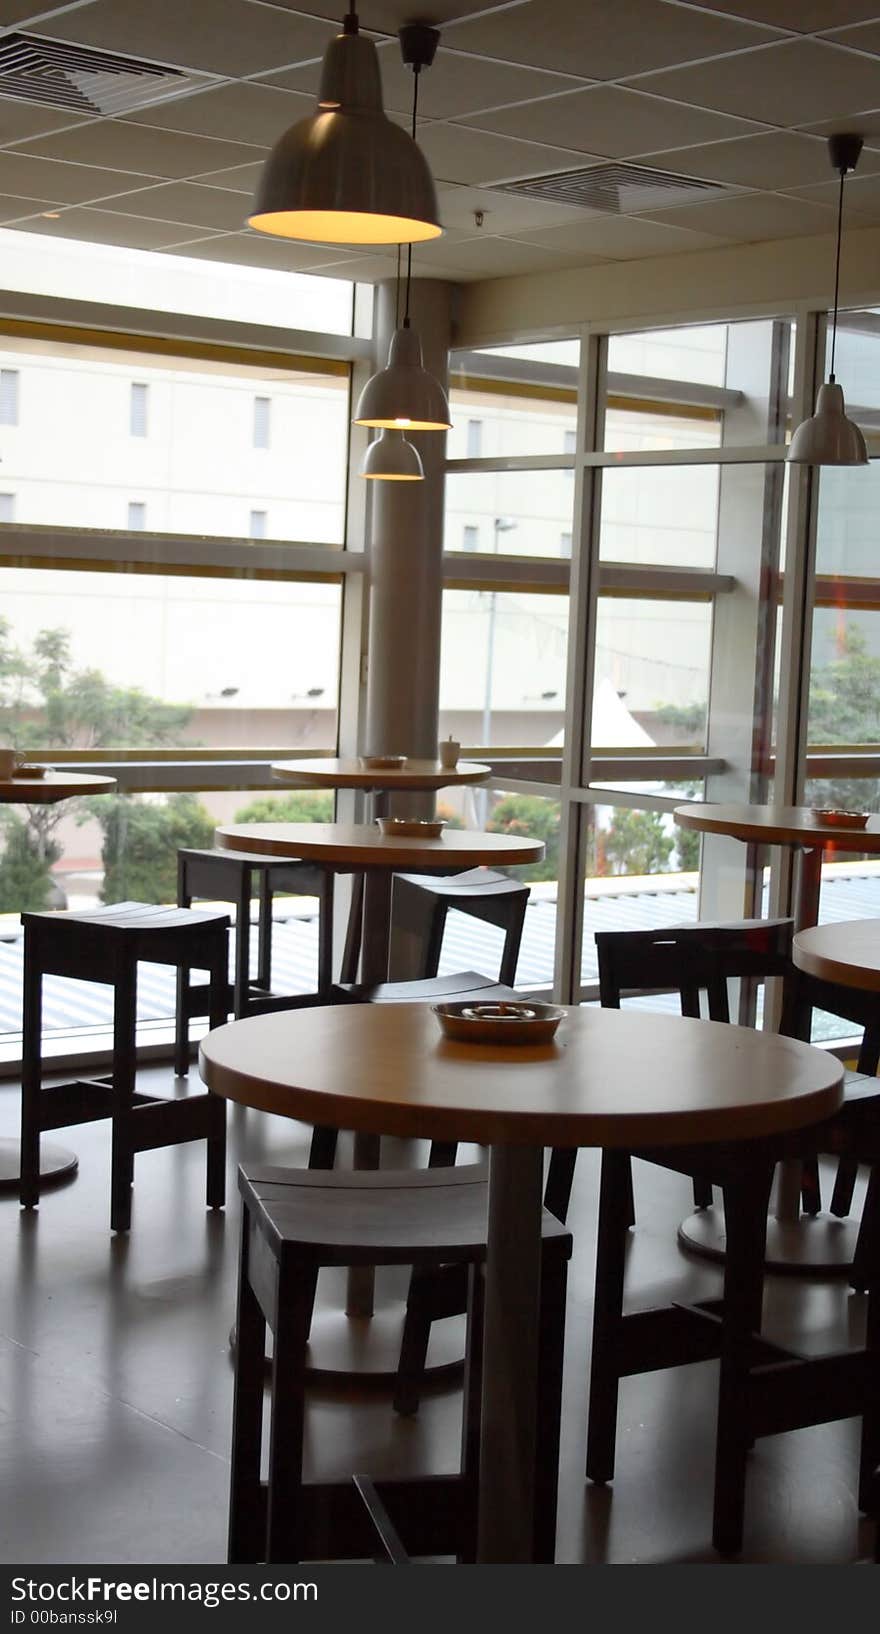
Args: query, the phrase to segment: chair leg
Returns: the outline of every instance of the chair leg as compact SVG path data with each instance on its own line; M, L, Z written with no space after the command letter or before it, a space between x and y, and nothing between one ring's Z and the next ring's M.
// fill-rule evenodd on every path
M509 919L506 931L499 971L499 983L503 985L514 986L528 899L525 895L522 899L514 898L508 902Z
M24 951L23 1022L20 1180L20 1202L24 1208L33 1208L38 1204L39 1196L42 1077L41 1044L42 1022L42 970L33 932L26 927Z
M136 1072L136 963L128 958L118 973L114 986L114 1020L111 1175L111 1231L128 1231L131 1223L131 1195L134 1177L133 1106Z
M459 1262L445 1266L414 1268L411 1274L393 1402L395 1411L404 1416L413 1416L418 1412L423 1384L432 1323L446 1317L460 1314L467 1309L466 1267Z
M813 1156L804 1160L802 1164L801 1183L801 1204L804 1214L814 1216L821 1212L822 1203L821 1196L821 1185L818 1159Z
M225 1203L226 1171L226 1102L221 1096L209 1096L208 1117L209 1131L207 1139L206 1172L206 1203L209 1208L222 1208ZM208 969L209 981L209 1025L211 1029L224 1024L227 1014L228 966L228 933L224 928L218 940L217 951Z
M255 1564L262 1561L265 1549L265 1512L260 1480L261 1446L263 1411L266 1322L250 1283L248 1274L249 1220L247 1210L242 1218L236 1333L236 1344L227 1560L229 1564Z
M256 980L258 987L268 994L271 990L272 940L272 909L273 897L269 869L259 870L257 886L258 906L258 951Z
M877 1283L880 1270L880 1170L875 1166L871 1167L853 1261L850 1283L857 1292L863 1292Z
M252 890L252 872L250 868L242 867L236 906L234 963L233 1016L237 1019L247 1014L249 993L250 953L250 905Z
M839 1158L829 1211L837 1217L844 1218L850 1214L859 1165L857 1161L847 1156Z
M189 1068L189 1017L190 971L186 967L178 966L176 972L175 1035L174 1050L174 1073L177 1078L187 1076ZM187 872L185 858L178 853L177 876L177 906L190 908L192 897L187 887Z
M309 1169L321 1169L332 1170L334 1166L338 1140L338 1130L324 1126L315 1126L312 1134L308 1164Z
M340 971L340 981L344 984L352 984L357 981L361 947L363 916L364 877L363 872L352 876L350 907Z
M742 1541L747 1457L751 1441L748 1382L753 1335L760 1332L767 1216L773 1169L761 1160L742 1160L748 1164L739 1180L724 1184L726 1251L716 1446L713 1543L721 1554L735 1554L741 1549Z
M711 1208L714 1200L712 1184L704 1177L693 1177L693 1196L695 1208Z
M334 874L328 869L323 871L319 900L318 975L317 995L321 1002L329 1002L333 984L333 930Z
M620 1369L620 1350L626 1243L628 1225L627 1180L630 1161L628 1153L604 1151L602 1157L599 1208L592 1357L589 1405L586 1473L588 1478L600 1484L612 1480L614 1473Z
M305 1393L305 1356L308 1327L315 1294L317 1273L314 1267L291 1265L284 1267L286 1275L279 1279L279 1293L273 1337L272 1405L268 1473L268 1498L265 1560L267 1565L294 1564L301 1558L303 1545L301 1504Z
M454 1167L456 1162L458 1146L457 1142L433 1140L431 1144L429 1154L428 1167Z
M551 1149L549 1160L543 1200L545 1208L564 1224L567 1216L573 1182L577 1156L577 1148L564 1149Z
M553 1565L555 1558L566 1299L568 1261L557 1251L548 1253L545 1247L542 1261L538 1393L538 1454L534 1511L535 1525L533 1559L535 1563Z

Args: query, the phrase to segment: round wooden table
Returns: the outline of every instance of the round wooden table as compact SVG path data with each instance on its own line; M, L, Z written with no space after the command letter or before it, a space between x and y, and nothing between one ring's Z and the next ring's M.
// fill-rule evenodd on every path
M796 930L817 924L822 862L826 854L835 852L880 854L880 816L870 817L865 828L855 828L821 822L814 816L811 808L768 805L707 804L697 802L674 808L674 820L679 826L696 831L735 838L746 843L792 847L800 856L794 912Z
M551 1044L543 1046L467 1046L446 1041L427 1005L329 1006L261 1016L225 1025L207 1035L200 1048L200 1070L211 1091L237 1102L313 1123L417 1138L471 1140L490 1144L489 1213L479 1504L479 1560L518 1563L529 1560L536 1452L536 1396L543 1149L546 1145L632 1147L766 1136L792 1130L832 1115L841 1105L843 1068L836 1059L797 1041L734 1026L633 1011L570 1009Z
M798 932L793 941L793 962L798 968L820 979L880 994L880 918L841 922L811 927Z
M109 776L48 771L41 777L18 776L0 779L0 804L53 804L65 799L115 791L117 781ZM76 1154L67 1149L42 1141L40 1155L40 1186L51 1185L73 1176L78 1166ZM20 1154L18 1141L3 1138L0 1142L0 1194L18 1192L20 1180Z
M461 760L454 769L443 768L437 759L408 758L404 766L397 768L366 767L358 758L315 758L272 763L272 775L279 781L299 788L325 788L329 787L359 789L369 793L403 791L428 791L485 782L491 774L491 767L486 764Z

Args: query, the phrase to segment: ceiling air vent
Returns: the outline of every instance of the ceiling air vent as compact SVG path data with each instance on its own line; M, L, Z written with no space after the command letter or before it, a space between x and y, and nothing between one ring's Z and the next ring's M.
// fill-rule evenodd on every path
M711 195L725 194L730 190L717 183L622 163L610 163L596 166L529 178L496 186L498 191L616 215L623 215L697 201Z
M189 84L203 83L200 78L162 65L21 33L10 33L0 38L0 95L43 104L81 114L106 115L126 113L173 92L185 90Z

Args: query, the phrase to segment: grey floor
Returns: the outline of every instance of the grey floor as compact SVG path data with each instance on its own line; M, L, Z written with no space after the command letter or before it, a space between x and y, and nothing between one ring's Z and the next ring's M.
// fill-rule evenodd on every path
M309 1138L302 1126L230 1107L230 1207L222 1213L204 1211L204 1149L194 1144L138 1157L131 1235L109 1234L109 1127L101 1123L67 1132L81 1165L75 1182L45 1196L37 1213L22 1214L15 1199L0 1198L0 1560L23 1564L117 1563L210 1564L224 1561L232 1376L229 1349L239 1217L234 1176L241 1157L303 1163ZM617 1479L606 1489L591 1488L583 1479L588 1342L593 1278L596 1153L580 1154L571 1222L576 1244L569 1299L558 1556L560 1563L713 1562L710 1533L716 1367L708 1364L628 1380L622 1392ZM744 1562L847 1563L870 1555L873 1535L856 1508L857 1424L848 1421L759 1442L751 1457ZM308 1461L313 1475L456 1467L461 1397L450 1386L433 1388L416 1420L396 1418L385 1393L315 1389L309 1406ZM629 1250L628 1292L634 1305L711 1294L720 1289L720 1272L681 1253L674 1228L688 1208L688 1185L678 1177L641 1166L637 1178L638 1225ZM843 1284L771 1279L767 1287L765 1327L819 1349L858 1340L864 1302ZM16 1133L19 1094L12 1085L0 1087L0 1133ZM417 1159L417 1149L390 1142L389 1162ZM164 1093L171 1075L155 1067L142 1077ZM321 1297L333 1307L339 1291L328 1284ZM394 1296L394 1282L382 1280L381 1297Z

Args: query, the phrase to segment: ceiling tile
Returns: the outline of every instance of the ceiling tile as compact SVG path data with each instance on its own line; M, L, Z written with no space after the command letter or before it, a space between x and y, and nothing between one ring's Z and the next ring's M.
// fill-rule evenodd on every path
M656 219L637 218L591 214L582 224L568 225L543 231L539 235L517 235L529 241L538 242L546 248L567 251L581 251L607 259L627 259L677 253L704 248L712 244L712 240L696 221L692 229L683 227L680 222L669 226Z
M28 216L41 213L47 210L54 211L58 207L50 201L11 196L1 196L0 201L0 220L7 222Z
M25 102L15 98L0 95L0 145L76 126L84 122L86 116L68 111Z
M534 272L552 271L559 263L559 253L548 249L538 242L521 241L501 236L487 236L449 247L448 258L427 263L441 276L444 271L466 281L482 277L513 276ZM583 258L583 264L592 263L596 258Z
M818 234L833 230L836 224L835 211L818 204L780 194L753 193L748 195L685 206L679 209L654 212L650 220L681 226L685 224L722 238L751 241Z
M880 56L880 16L871 21L859 27L835 29L826 34L825 38L837 44Z
M252 197L263 168L263 159L257 162L233 167L229 169L207 172L200 176L200 183L214 187L228 189Z
M689 175L741 187L785 191L826 180L831 173L826 142L818 138L788 131L777 131L685 150L662 151L643 156L642 162L647 165L676 170ZM880 168L880 155L866 157L872 168Z
M5 27L22 23L38 15L43 15L52 8L52 0L44 0L44 4L39 4L37 0L30 0L30 4L24 0L0 0L0 26Z
M269 68L300 62L322 54L327 41L340 30L338 21L307 16L275 5L254 4L247 0L151 0L93 0L92 4L63 11L34 27L33 32L52 38L69 40L103 49L223 75L242 76Z
M769 31L731 18L701 13L660 0L589 0L542 0L538 3L512 6L501 18L483 17L451 26L443 36L447 46L562 72L574 71L587 78L605 80L697 60L748 47L775 36Z
M105 201L101 208L114 212L219 231L238 231L244 226L249 204L248 199L238 193L188 182L173 182L125 194Z
M218 138L233 137L236 141L269 147L292 124L313 111L313 99L252 82L230 84L148 108L126 117L123 122Z
M515 236L521 232L583 219L584 212L577 208L523 196L518 196L488 189L460 187L438 189L441 222L445 227L475 232L474 211L482 211L484 218L482 227L476 230L475 237L482 231L488 236Z
M860 158L859 167L863 167L869 152L880 148L880 109L872 107L865 110L834 118L804 125L802 129L806 132L826 138L837 133L855 133L863 136L866 150Z
M109 244L140 249L156 250L178 241L181 235L181 227L177 224L143 220L134 216L125 216L89 208L73 208L62 212L57 219L49 219L44 216L37 216L22 225L23 229L56 238L73 238L89 242Z
M876 14L878 0L688 0L692 6L732 15L800 33L810 33L829 27L830 21L840 24L857 22ZM833 5L833 19L828 18Z
M256 233L244 232L236 234L220 234L204 240L178 241L171 252L197 258L283 271L308 271L318 267L329 267L348 258L345 254L326 247L265 239Z
M548 96L578 84L577 79L527 67L495 62L447 50L440 47L430 71L419 77L419 113L430 119L454 118L510 103ZM396 41L379 48L385 110L406 113L412 108L413 75L403 62ZM314 63L308 66L275 74L260 82L281 85L313 96L317 93L321 64Z
M103 120L87 124L73 131L33 141L16 151L88 165L112 165L135 174L172 179L230 167L254 159L256 154L253 146L152 128L118 120Z
M844 231L848 224L857 225L868 219L874 221L880 218L880 175L858 175L848 177L845 187L844 218ZM838 200L839 182L834 180L815 186L801 187L790 191L792 196L828 206L835 210Z
M40 159L20 150L0 150L0 192L30 197L45 198L54 202L75 204L132 189L132 179L130 174Z
M507 10L511 0L497 0L493 3L479 0L429 0L429 3L413 4L413 0L360 0L357 9L362 28L395 34L404 23L415 20L425 20L436 26L441 26L464 16ZM303 9L302 0L275 0L275 2L292 9ZM331 12L333 7L329 0L320 9ZM345 8L340 4L340 15Z
M877 101L878 78L876 65L869 59L814 40L800 39L767 46L725 59L651 75L640 81L640 88L657 94L781 126L801 125L810 120L832 118L858 107L871 106Z
M581 165L585 155L576 151L526 142L473 130L460 125L439 123L426 126L420 133L420 143L437 180L482 185L533 175L547 174Z
M571 148L612 157L634 156L658 147L681 147L750 132L755 128L748 122L626 89L603 85L483 115L463 122L467 125L540 141L555 142Z

